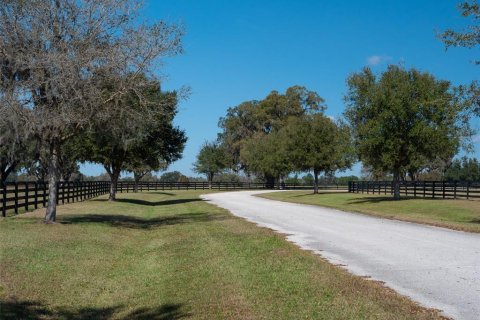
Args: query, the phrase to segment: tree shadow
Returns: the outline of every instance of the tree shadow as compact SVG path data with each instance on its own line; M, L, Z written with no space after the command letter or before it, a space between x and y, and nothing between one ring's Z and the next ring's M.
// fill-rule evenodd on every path
M398 199L394 199L396 198L390 196L378 197L373 196L371 197L366 197L356 198L349 200L347 200L348 204L372 203L393 202L409 200L415 199L419 199L421 198L407 197L403 196Z
M50 310L45 306L38 302L26 301L0 301L0 320L10 320L23 319L27 320L40 319L66 319L70 320L105 319L111 319L116 313L120 312L125 308L122 306L117 306L105 308L83 308L75 310L64 308L59 308ZM164 304L154 308L140 308L135 310L120 318L115 316L115 319L125 320L129 319L136 320L145 320L149 319L158 320L176 320L191 316L191 314L182 311L183 306L180 304Z
M203 213L186 213L169 216L164 216L150 219L146 219L134 216L120 215L96 214L73 215L61 217L59 222L63 224L99 223L106 224L115 227L120 227L134 229L154 229L162 226L186 223L205 222L217 220L223 220L227 218L227 216L217 214Z
M123 319L140 320L173 320L180 319L191 316L191 314L187 313L181 311L181 305L177 304L165 304L155 309L141 308L136 310L132 312L127 316Z
M170 196L174 196L177 194L167 192L159 191L145 191L149 194L164 195Z
M138 199L122 198L114 201L117 202L124 203L128 203L137 205L150 206L158 206L171 205L182 204L192 202L196 202L203 201L202 199L196 198L176 199L172 200L154 201L150 201ZM104 202L109 201L106 199L93 199L92 201Z
M469 223L480 224L480 218L475 218L469 221L471 222Z
M53 313L40 304L35 302L23 301L0 301L0 319L3 320L26 319L24 320L44 318L53 316Z
M311 193L303 194L293 195L292 198L298 198L308 196L312 196L319 195L317 196L323 195L330 194L346 194L349 192L341 191L342 190L336 191L324 191L318 190L320 191L316 194L312 191Z

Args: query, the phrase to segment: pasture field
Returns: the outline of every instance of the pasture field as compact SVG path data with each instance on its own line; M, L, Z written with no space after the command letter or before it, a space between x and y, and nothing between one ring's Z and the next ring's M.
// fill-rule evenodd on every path
M352 193L321 192L316 195L309 191L288 191L286 192L278 192L258 195L258 196L274 200L328 207L352 212L356 212L385 218L394 219L443 227L458 230L472 232L480 232L480 200L427 199L402 197L398 202L390 196Z
M378 283L355 276L311 253L300 249L269 229L258 227L200 199L199 195L206 191L154 191L141 193L119 194L117 203L108 203L105 196L86 201L58 206L58 222L50 226L40 223L45 211L41 210L12 217L0 219L0 319L440 319L437 311L424 308Z

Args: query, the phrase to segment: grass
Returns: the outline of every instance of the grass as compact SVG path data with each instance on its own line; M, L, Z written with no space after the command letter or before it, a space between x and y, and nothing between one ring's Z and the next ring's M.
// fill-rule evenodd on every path
M328 207L392 219L414 222L471 232L480 232L480 201L470 200L451 200L414 198L403 198L397 202L389 196L348 193L337 193L327 192L316 195L309 191L291 191L287 192L273 193L258 195L262 197L275 200Z
M310 252L302 251L278 234L233 216L226 211L198 199L200 191L173 191L130 194L119 194L119 202L108 203L105 197L59 207L58 223L46 226L40 222L44 210L0 220L0 319L287 319L438 319L438 311L423 308L379 283L351 275Z

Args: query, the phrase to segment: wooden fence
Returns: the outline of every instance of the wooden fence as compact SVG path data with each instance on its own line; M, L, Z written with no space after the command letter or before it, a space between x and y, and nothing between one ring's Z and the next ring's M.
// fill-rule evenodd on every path
M0 211L2 216L6 217L8 212L16 214L47 206L48 200L48 185L45 183L33 182L14 182L0 185ZM58 185L57 204L71 203L85 200L109 193L110 187L110 181L99 181L97 182L60 182ZM191 190L205 190L210 188L208 182L140 182L138 186L139 191ZM265 183L245 183L223 182L214 182L211 189L218 190L241 190L268 189ZM134 192L135 188L135 182L119 182L117 185L117 192L122 193ZM313 189L313 186L306 186L294 184L285 184L283 188L289 190ZM347 191L347 185L321 185L319 189L338 190L342 190Z
M400 181L400 194L406 197L441 199L480 199L480 182L471 182L427 181ZM357 193L393 195L393 181L350 181L348 187L348 192Z

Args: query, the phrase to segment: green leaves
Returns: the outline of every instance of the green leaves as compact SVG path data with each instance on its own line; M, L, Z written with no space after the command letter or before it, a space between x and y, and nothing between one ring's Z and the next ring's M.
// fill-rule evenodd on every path
M286 125L290 118L300 117L306 114L322 113L326 108L323 99L316 92L307 90L304 86L292 86L283 94L277 91L273 91L264 99L260 101L247 101L233 108L229 108L225 117L220 119L219 125L223 131L220 135L220 140L222 144L231 158L229 166L235 169L243 169L248 171L252 171L251 165L247 159L252 159L252 157L246 154L245 146L252 139L262 139L262 135L268 135L279 131Z
M345 98L347 108L344 114L352 126L358 155L364 165L371 167L375 170L386 171L399 175L408 173L414 174L429 166L429 163L439 158L446 161L452 158L458 151L462 137L470 132L468 122L464 121L467 110L466 104L460 102L449 82L435 79L432 75L414 69L406 70L399 66L390 66L380 77L375 76L368 67L361 72L348 77L348 92Z
M211 182L215 174L222 172L226 168L227 164L226 155L224 150L222 146L217 142L205 142L197 156L197 160L194 164L194 171L198 173L205 174L207 177L209 182Z

